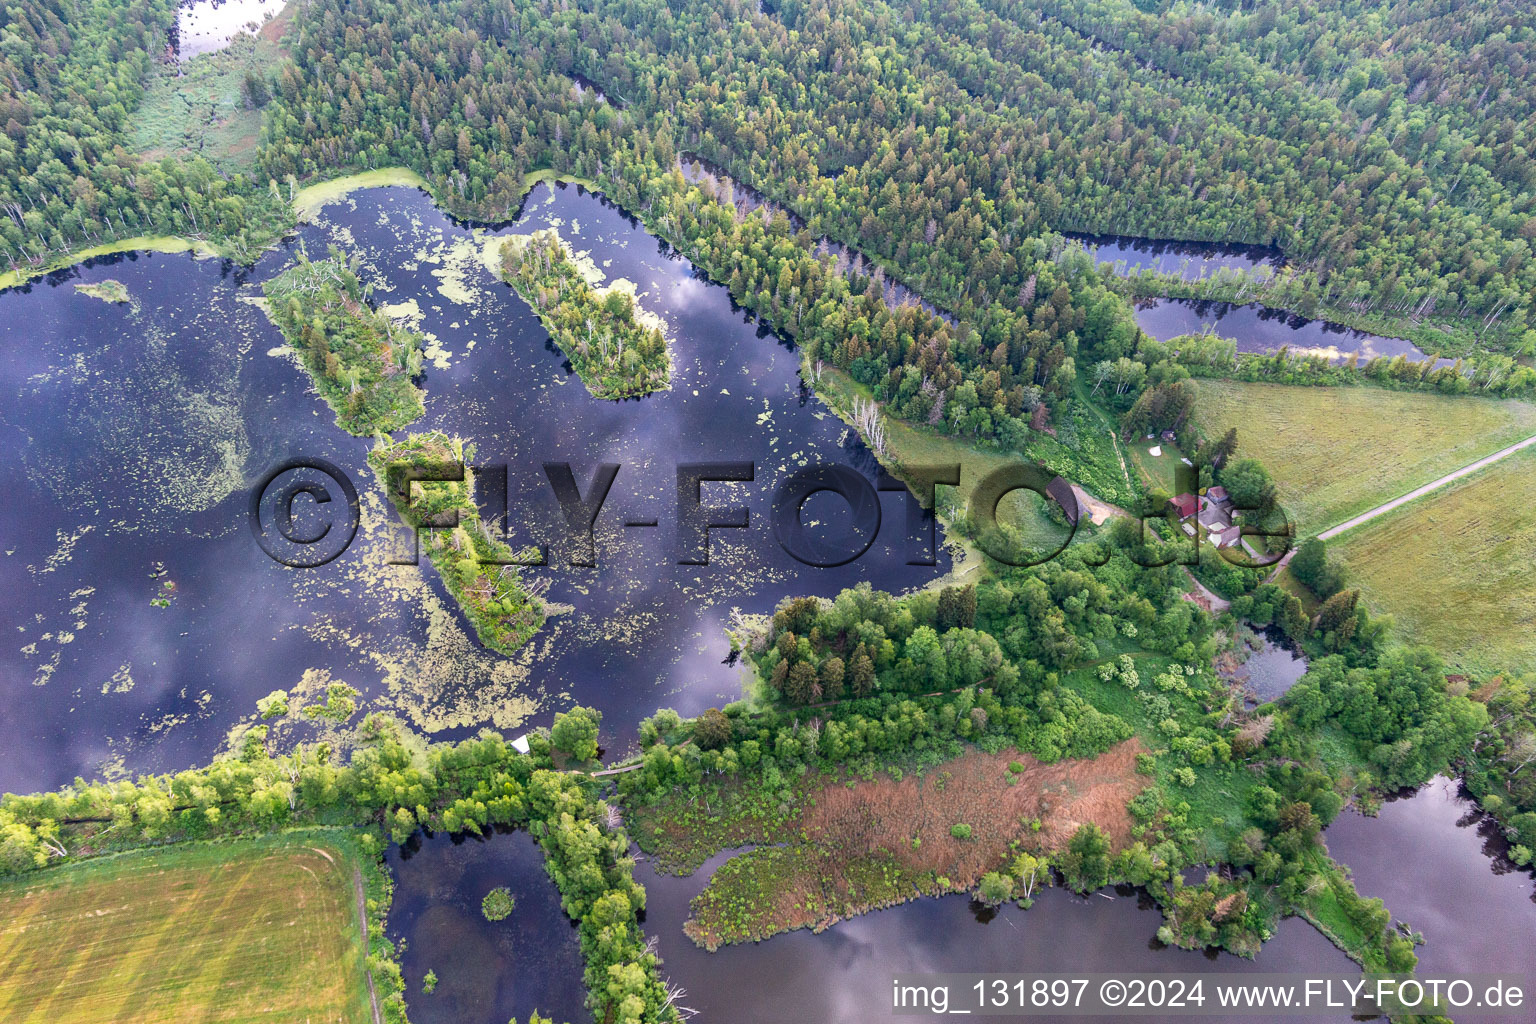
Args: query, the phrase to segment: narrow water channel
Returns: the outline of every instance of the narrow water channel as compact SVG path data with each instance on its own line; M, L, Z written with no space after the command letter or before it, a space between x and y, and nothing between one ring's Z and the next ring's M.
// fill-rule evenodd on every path
M1288 346L1295 355L1320 355L1338 364L1356 355L1361 366L1375 357L1391 358L1400 355L1418 363L1428 356L1406 339L1383 337L1322 320L1313 320L1257 304L1236 305L1224 302L1183 299L1161 298L1139 302L1135 315L1138 326L1149 335L1161 341L1188 334L1197 334L1209 330L1225 338L1235 339L1239 353L1267 353ZM1454 360L1440 358L1436 366L1450 365Z

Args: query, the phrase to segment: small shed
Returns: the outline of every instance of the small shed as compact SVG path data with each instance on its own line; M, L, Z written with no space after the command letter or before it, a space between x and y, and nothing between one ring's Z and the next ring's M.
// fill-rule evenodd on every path
M521 754L528 754L530 751L530 744L526 733L511 740L510 745L515 751Z
M1198 511L1198 500L1193 494L1185 493L1171 499L1171 503L1181 519L1187 518Z
M1081 512L1077 498L1070 482L1058 475L1049 482L1046 489L1048 496L1055 501L1062 509L1071 525L1076 526Z

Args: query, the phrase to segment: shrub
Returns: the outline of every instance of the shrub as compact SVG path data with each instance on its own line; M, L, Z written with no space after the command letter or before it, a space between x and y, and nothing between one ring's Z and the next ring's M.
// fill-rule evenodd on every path
M488 892L482 901L482 911L486 919L493 922L503 920L511 914L515 905L515 901L507 887L497 887Z

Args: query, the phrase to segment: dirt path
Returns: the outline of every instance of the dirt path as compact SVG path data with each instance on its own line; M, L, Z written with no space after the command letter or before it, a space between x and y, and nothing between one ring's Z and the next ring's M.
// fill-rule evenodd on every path
M1230 606L1231 602L1221 597L1201 583L1186 566L1184 570L1189 579L1198 592L1209 604L1209 610L1218 614L1227 610Z
M1483 458L1360 515L1350 519L1319 534L1319 538L1326 541L1346 531L1371 520L1507 457L1521 450L1536 444L1536 434Z
M1072 488L1079 507L1079 515L1085 511L1093 525L1101 525L1113 516L1127 516L1128 513L1116 506L1101 500L1088 493L1080 484L1073 483Z
M360 870L354 868L353 883L365 956L367 955L369 939L365 892ZM365 965L365 974L374 1024L383 1024L376 994L375 986L371 971Z

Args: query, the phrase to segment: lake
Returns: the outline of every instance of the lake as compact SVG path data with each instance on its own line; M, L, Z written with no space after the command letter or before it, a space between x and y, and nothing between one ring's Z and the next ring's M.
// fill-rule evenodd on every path
M404 847L391 846L386 862L397 883L386 927L391 936L407 936L406 950L400 958L413 1024L457 1024L461 1022L526 1020L535 1010L560 1022L586 1020L579 932L562 910L559 894L544 869L543 851L527 832L505 832L484 836L417 833ZM501 922L486 921L480 903L488 892L505 885L514 899L514 912ZM439 978L433 993L422 992L422 980L430 969Z
M178 8L175 35L175 49L178 59L183 60L226 48L235 35L243 31L254 34L269 19L274 18L286 7L287 0L198 0Z
M1228 655L1218 660L1218 667L1222 669L1223 677L1240 686L1247 692L1249 703L1265 703L1279 700L1307 671L1308 663L1278 628L1270 626L1257 631L1244 627L1239 632L1240 662L1233 661L1228 669Z
M1339 364L1355 353L1361 365L1374 358L1402 355L1417 363L1428 356L1407 340L1380 336L1326 321L1309 319L1257 304L1236 305L1224 302L1186 299L1160 298L1138 301L1134 318L1145 333L1160 341L1208 330L1225 338L1235 339L1239 353L1267 353L1288 346L1294 355L1319 355ZM1455 361L1442 358L1437 360L1436 367L1451 365Z
M329 678L361 688L367 709L386 709L439 739L466 736L487 724L515 734L580 701L603 710L609 753L621 752L640 718L665 705L689 716L739 697L742 681L723 631L736 611L766 614L786 595L835 592L861 581L899 591L928 583L948 568L906 565L903 495L881 494L885 525L870 552L843 568L811 569L783 552L768 525L769 500L778 482L801 465L836 461L873 475L874 463L842 422L800 386L795 353L618 209L572 186L539 185L509 233L556 227L608 277L635 282L641 304L667 322L674 368L671 390L624 403L593 400L526 305L481 265L476 231L442 215L420 191L374 188L336 205L249 271L181 255L133 255L66 270L0 295L9 356L0 372L0 482L14 498L0 512L0 582L8 591L0 685L12 712L1 727L0 789L50 789L77 776L172 769L205 761L272 688L320 690ZM550 601L571 605L511 659L481 649L431 567L391 566L393 520L364 461L372 442L343 434L252 299L300 246L319 256L337 239L361 253L378 304L416 309L415 324L431 336L424 381L428 413L413 429L441 428L476 442L479 462L507 464L512 535L519 542L554 535L559 514L540 464L568 460L583 488L600 461L622 464L598 527L598 567L573 569L559 559L529 576L548 580ZM267 559L246 529L246 488L280 459L317 455L344 469L364 496L362 530L346 554L319 569L292 570ZM752 514L748 530L713 530L711 566L677 565L675 540L676 464L730 459L755 463L753 483L704 485L706 502L741 501ZM74 283L119 279L134 301L114 306L75 292ZM844 528L841 502L831 496L808 505L832 539ZM166 581L175 586L169 608L152 605ZM656 518L656 528L624 528L636 518Z
M991 912L961 896L928 898L847 920L819 935L802 930L708 953L682 934L691 899L733 851L724 851L687 877L659 875L642 856L635 875L647 889L646 931L656 936L666 978L686 990L679 1003L699 1011L696 1020L772 1024L788 1020L836 1024L873 1024L903 1020L890 1012L890 980L895 973L1084 971L1349 974L1358 969L1316 930L1298 918L1285 919L1255 959L1165 947L1155 939L1161 916L1145 897L1124 886L1083 897L1058 889L1045 890L1027 912L1010 904ZM1516 870L1504 857L1503 841L1453 782L1439 777L1420 789L1387 801L1376 819L1346 811L1324 834L1332 854L1349 866L1363 895L1383 897L1399 918L1424 934L1418 975L1508 970L1516 966L1509 953L1536 941L1536 886L1529 871ZM434 887L440 900L453 907L476 905L487 884L510 884L539 903L528 912L539 921L558 903L537 860L499 846L534 846L526 835L516 834L466 842L472 859L503 858L505 871L475 877L414 855L395 866L402 891ZM416 992L428 960L452 963L455 957L422 956L406 963L413 1019L421 1006L427 1021L442 1019L433 999ZM452 940L473 950L505 941L502 927L462 912L455 920L474 936ZM389 925L416 949L430 938L413 903L398 904ZM512 964L506 984L515 991L527 972ZM448 851L452 840L437 835L424 846ZM500 1024L501 1017L461 1018L465 1024ZM1347 1014L1286 1019L1346 1022ZM566 938L550 928L550 945L557 950ZM1241 1021L1255 1018L1217 1015L1201 1019ZM1457 1015L1457 1020L1514 1020Z
M1420 975L1493 971L1515 968L1519 961L1510 951L1536 948L1536 890L1530 869L1519 869L1507 859L1508 847L1494 820L1481 812L1457 781L1438 776L1421 788L1386 799L1374 820L1346 810L1325 832L1325 841L1335 858L1351 866L1357 887L1364 894L1382 898L1397 917L1425 935L1427 942L1418 948ZM1477 1019L1457 1014L1456 1020Z

